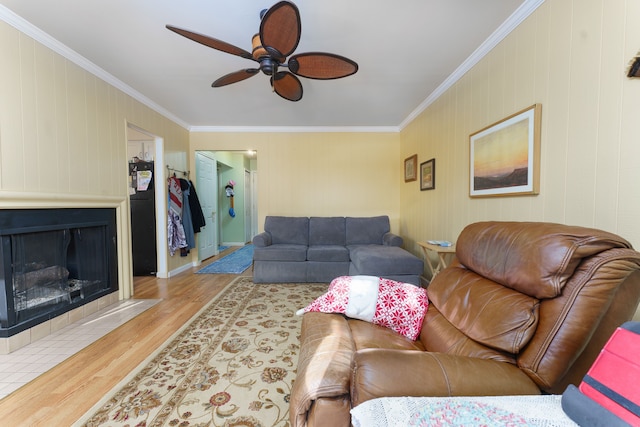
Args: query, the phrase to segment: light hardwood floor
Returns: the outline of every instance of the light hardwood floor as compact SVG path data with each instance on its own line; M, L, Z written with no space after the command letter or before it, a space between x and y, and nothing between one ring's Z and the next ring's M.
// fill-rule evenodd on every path
M70 426L116 385L119 381L144 360L238 275L226 274L193 274L201 267L217 259L213 257L202 265L168 279L160 279L153 277L135 277L134 282L134 298L145 299L163 299L158 304L71 357L53 369L45 373L0 401L0 425L61 427ZM251 267L241 275L252 275Z

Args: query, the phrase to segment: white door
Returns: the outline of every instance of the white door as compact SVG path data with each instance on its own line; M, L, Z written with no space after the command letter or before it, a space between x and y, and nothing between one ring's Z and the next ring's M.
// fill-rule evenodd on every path
M205 226L198 235L198 248L199 258L201 261L218 254L218 243L217 232L218 228L217 209L217 184L218 180L217 176L216 161L202 153L196 153L196 189L198 196L206 222Z

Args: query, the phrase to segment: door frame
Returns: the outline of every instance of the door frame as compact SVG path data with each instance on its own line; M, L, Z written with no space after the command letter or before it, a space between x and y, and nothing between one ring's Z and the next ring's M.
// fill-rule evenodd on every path
M251 234L252 238L258 234L258 206L257 199L258 195L257 191L258 185L258 174L257 170L250 170L251 184L251 215L252 219L251 224Z
M164 189L161 183L166 182L167 177L164 165L164 139L134 124L127 121L126 127L149 136L155 143L154 166L154 184L155 200L156 222L156 236L157 258L156 262L157 266L156 277L163 278L168 278L168 266L167 262L168 258L167 235L166 219L167 203ZM129 237L129 249L130 257L133 256L131 248L131 235ZM131 207L127 196L127 204L130 212ZM129 234L131 234L131 222L129 221ZM127 134L127 145L129 141Z
M253 220L252 201L253 193L251 175L251 171L245 168L244 173L244 212L243 212L245 220L245 243L249 243L253 237L253 230L252 226Z

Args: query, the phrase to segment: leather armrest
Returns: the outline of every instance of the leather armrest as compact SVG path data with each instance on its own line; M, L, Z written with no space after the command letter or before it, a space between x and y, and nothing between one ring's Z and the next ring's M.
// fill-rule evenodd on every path
M540 389L527 375L514 365L509 363L491 360L427 352L407 350L367 349L355 352L353 375L351 382L351 398L353 407L368 400L381 397L422 396L444 397L453 396L517 395L533 395L540 394Z
M263 247L270 246L272 243L271 234L267 232L263 232L258 234L254 237L252 241L255 247Z
M351 404L349 395L342 395L342 396L326 398L322 397L315 400L309 410L306 422L306 427L319 427L334 426L338 427L342 426L347 427L351 425Z
M343 315L311 312L304 314L301 328L300 349L297 372L291 394L290 405L290 422L293 427L305 426L309 410L315 402L319 402L326 398L330 398L327 402L331 401L340 402L348 399L351 374L351 361L355 348L347 321ZM341 417L349 419L348 407L346 413Z
M402 237L390 232L388 232L383 235L383 245L388 246L394 246L401 247L403 244L403 239Z

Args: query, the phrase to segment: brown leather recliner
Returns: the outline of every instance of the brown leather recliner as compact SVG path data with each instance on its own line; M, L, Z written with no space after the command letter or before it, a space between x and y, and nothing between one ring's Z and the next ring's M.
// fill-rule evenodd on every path
M595 229L546 223L502 222L481 222L467 226L457 240L455 261L433 279L427 290L430 303L419 339L413 342L388 329L338 314L308 313L304 315L298 369L290 401L291 426L350 426L350 408L370 399L394 396L463 396L562 393L568 384L578 384L616 327L632 318L640 300L640 256L627 241L616 235Z

